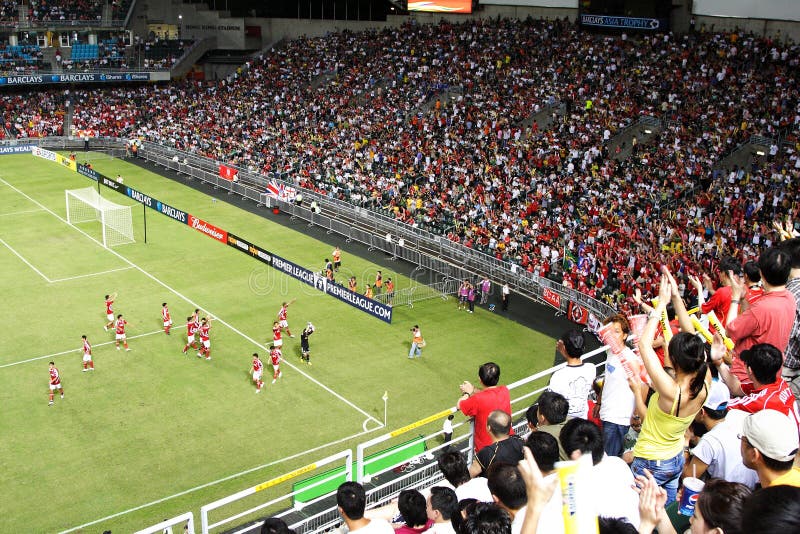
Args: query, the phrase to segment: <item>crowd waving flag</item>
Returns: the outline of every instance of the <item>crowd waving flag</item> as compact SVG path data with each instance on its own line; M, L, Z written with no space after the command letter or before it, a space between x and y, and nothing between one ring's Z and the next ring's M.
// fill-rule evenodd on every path
M294 201L297 193L296 189L292 187L284 185L273 180L271 180L266 187L266 192L269 197L288 202Z

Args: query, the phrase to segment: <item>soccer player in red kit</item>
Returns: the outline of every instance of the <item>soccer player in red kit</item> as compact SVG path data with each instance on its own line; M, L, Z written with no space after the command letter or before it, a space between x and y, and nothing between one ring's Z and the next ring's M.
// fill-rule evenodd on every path
M197 350L196 340L195 337L196 333L199 328L199 324L195 320L195 316L188 316L187 319L187 343L182 351L185 355L189 347Z
M294 299L288 302L283 302L277 316L279 323L281 329L285 329L290 338L295 336L291 334L289 327L287 319L287 312L288 306L294 302Z
M82 346L83 354L83 372L92 371L94 370L94 366L92 356L92 347L85 334L82 336L83 348Z
M170 334L170 330L172 323L170 314L166 302L162 304L162 311L161 311L163 323L164 332L168 335Z
M274 347L281 347L282 345L281 328L279 322L275 321L273 324L273 341L272 343Z
M252 372L252 376L253 380L257 387L256 393L260 393L263 383L262 379L263 365L257 353L253 353Z
M280 370L280 363L282 360L282 354L280 348L274 346L270 353L271 362L274 370L272 384L275 384L277 379L281 377L282 373Z
M124 319L122 314L119 314L114 324L115 331L116 347L117 350L120 350L120 342L121 340L126 351L130 351L127 341L125 329L128 322Z
M204 356L206 360L211 360L210 353L210 349L211 345L209 332L211 327L211 319L203 317L198 331L202 346L197 354L198 358Z
M104 327L105 330L108 331L108 329L113 327L115 319L113 308L113 303L117 297L117 293L114 293L110 295L105 295L105 301L107 321L108 321Z
M54 405L54 394L55 390L59 390L61 398L64 399L64 392L63 387L61 383L60 375L58 370L55 366L54 362L50 361L49 364L49 378L50 376L49 385L49 405Z

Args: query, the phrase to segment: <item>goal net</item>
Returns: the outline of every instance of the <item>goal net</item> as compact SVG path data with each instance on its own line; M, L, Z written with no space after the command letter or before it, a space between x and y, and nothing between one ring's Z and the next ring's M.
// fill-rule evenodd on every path
M104 246L108 247L135 242L134 238L131 207L114 203L102 197L97 190L91 187L65 191L66 201L67 221L72 224L95 221L100 221L102 229L102 238Z

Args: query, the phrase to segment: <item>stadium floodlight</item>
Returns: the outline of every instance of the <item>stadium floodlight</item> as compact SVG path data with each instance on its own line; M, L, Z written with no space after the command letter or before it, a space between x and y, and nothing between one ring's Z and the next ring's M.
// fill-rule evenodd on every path
M65 190L67 217L68 224L74 224L93 221L100 221L102 229L102 241L104 246L109 247L135 242L134 238L131 207L114 203L102 197L96 189L92 187L72 190Z

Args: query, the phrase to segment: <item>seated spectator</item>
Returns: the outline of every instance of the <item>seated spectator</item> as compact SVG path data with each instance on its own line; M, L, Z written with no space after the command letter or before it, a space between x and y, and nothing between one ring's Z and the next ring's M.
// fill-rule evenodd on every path
M294 530L288 528L286 522L279 518L269 518L264 521L259 534L295 534Z
M360 531L366 534L380 533L391 534L395 531L388 522L382 519L369 519L364 516L366 505L366 496L365 491L362 485L356 482L344 482L338 487L336 496L338 511L344 522L348 532L353 532Z
M465 416L474 417L474 447L476 452L491 444L492 440L487 428L488 415L495 410L502 410L511 415L510 396L507 386L499 385L500 368L495 362L488 362L479 367L478 376L484 389L478 390L468 380L459 385L463 395L456 405Z
M763 410L746 417L743 423L741 438L741 453L744 465L757 472L761 486L765 488L770 486L785 485L800 486L800 469L794 467L794 461L798 451L798 434L796 424L785 415L774 410Z
M533 430L550 434L558 440L561 432L567 420L567 415L569 408L569 403L561 394L551 391L545 391L540 396L536 403L530 407L526 413L526 418L528 418L528 426ZM570 459L569 458L561 445L559 448L559 457L562 461Z
M638 497L633 488L634 478L630 468L618 457L604 454L602 435L599 428L588 420L572 419L567 422L562 431L560 441L568 456L572 458L575 451L591 455L594 466L592 474L592 492L598 513L603 516L624 519L639 527Z
M707 399L711 376L707 361L707 344L697 336L686 332L679 333L670 340L667 353L675 373L675 379L662 367L652 345L655 332L668 301L672 300L679 317L685 317L686 312L672 277L665 271L662 275L658 304L649 315L639 343L640 353L655 392L650 398L640 434L633 450L634 459L631 468L635 474L643 474L646 468L667 492L667 505L675 501L679 481L684 465L684 434Z
M521 439L510 435L512 424L511 415L501 410L496 410L490 413L487 423L488 431L494 443L485 447L478 452L469 468L470 477L485 476L486 469L495 462L503 462L515 465L523 459L522 447L523 443Z
M728 410L740 410L751 413L767 409L776 410L790 417L800 429L800 419L797 403L787 383L781 378L775 374L780 372L782 364L782 356L779 350L770 344L763 343L754 345L749 349L742 351L739 357L744 364L749 379L747 384L741 384L724 361L717 355L713 361L719 370L720 377L724 380L733 395L741 395L729 403ZM715 351L716 355L722 351Z
M555 470L555 464L559 459L559 445L557 440L550 434L543 432L533 432L526 438L526 446L530 451L541 474L544 483L558 483L558 476ZM555 491L541 511L537 531L542 534L547 534L553 532L563 532L564 526L561 491Z
M458 506L458 499L455 493L451 488L435 486L431 488L431 493L427 501L427 513L428 519L433 521L433 525L426 531L435 534L455 534L451 521L451 517L457 512Z
M525 510L527 502L527 494L525 482L516 464L494 463L487 471L489 488L497 504L508 513L512 520L511 529L512 533L519 534L525 515Z
M437 461L439 468L446 480L452 487L455 491L459 501L466 499L473 498L479 501L488 502L492 502L491 494L488 488L488 483L485 477L481 477L471 478L464 454L457 451L450 451L440 455Z
M783 353L787 348L795 317L796 305L794 297L786 288L791 270L791 259L787 253L777 248L769 248L759 256L758 265L765 294L739 315L739 304L746 295L746 287L743 281L735 277L732 285L731 306L726 327L728 336L735 342L733 361L731 371L742 384L749 384L750 380L740 355L746 350L759 343L769 343ZM736 395L740 394L737 388L731 388L731 394ZM780 373L775 376L780 379Z
M403 519L403 524L394 530L396 534L420 534L428 529L432 526L433 522L428 519L426 508L427 505L425 497L417 490L405 490L400 493L397 504L399 512Z
M790 532L800 532L800 487L782 485L765 488L755 492L745 501L742 512L741 533L778 534L784 534Z
M753 490L758 480L757 473L743 465L740 449L741 418L736 416L737 412L726 418L730 394L728 388L721 380L715 379L712 383L708 398L694 420L706 427L707 432L702 436L697 444L690 452L690 460L683 469L683 477L689 477L717 479L740 483Z
M596 369L594 365L581 359L585 351L585 340L582 333L576 329L571 329L563 334L557 343L556 350L566 361L566 367L558 370L551 375L548 388L552 391L562 394L569 402L569 408L568 417L587 418L588 414L587 400L596 376Z
M461 528L457 531L461 534L511 534L511 519L508 513L500 506L494 503L475 503L469 510L468 514L461 525Z

